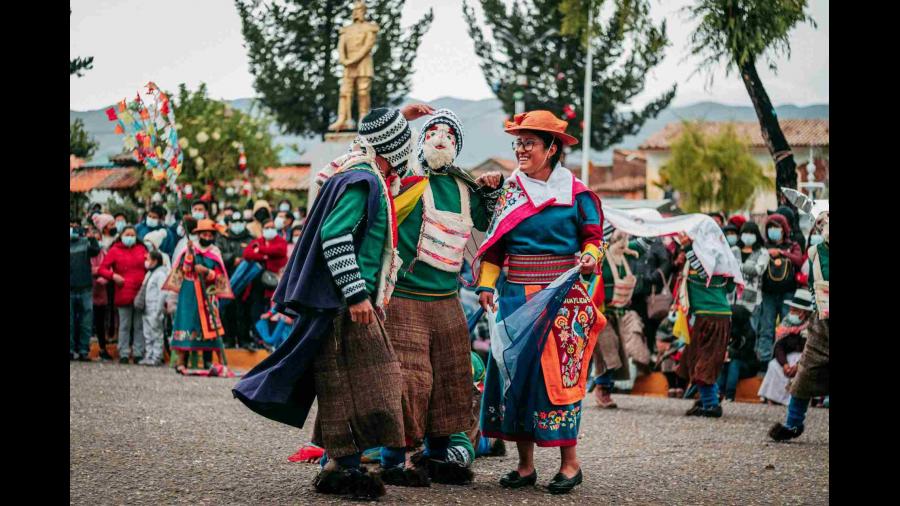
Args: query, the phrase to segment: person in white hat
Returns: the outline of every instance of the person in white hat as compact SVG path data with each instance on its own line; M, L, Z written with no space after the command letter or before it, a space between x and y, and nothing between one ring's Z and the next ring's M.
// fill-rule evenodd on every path
M767 372L758 393L760 397L770 402L785 405L789 402L790 396L787 389L790 381L797 374L797 365L806 341L802 333L807 328L813 308L812 294L805 288L801 288L796 290L792 300L786 301L785 305L789 307L789 313L776 329L776 340L773 351L774 358L769 362Z

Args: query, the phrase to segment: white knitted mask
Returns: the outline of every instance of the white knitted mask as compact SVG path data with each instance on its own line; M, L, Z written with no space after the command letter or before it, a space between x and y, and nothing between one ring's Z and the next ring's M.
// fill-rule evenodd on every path
M425 133L422 149L425 158L430 168L442 168L450 165L455 161L456 151L457 137L451 128L447 124L439 123L431 126Z

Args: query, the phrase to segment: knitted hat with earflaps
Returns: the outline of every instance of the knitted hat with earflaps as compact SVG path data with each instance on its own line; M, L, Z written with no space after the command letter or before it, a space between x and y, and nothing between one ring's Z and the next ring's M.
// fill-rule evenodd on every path
M371 145L377 154L386 159L389 164L398 172L402 172L412 151L411 140L412 134L407 121L397 109L377 108L371 110L360 122L358 135Z

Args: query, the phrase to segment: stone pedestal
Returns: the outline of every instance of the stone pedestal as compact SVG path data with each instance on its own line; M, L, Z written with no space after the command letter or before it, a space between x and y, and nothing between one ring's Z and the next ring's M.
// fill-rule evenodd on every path
M357 132L338 132L336 133L326 133L324 142L320 144L309 152L309 158L311 168L308 183L308 192L307 209L311 210L317 191L314 181L320 170L334 159L347 152L351 143L357 136Z

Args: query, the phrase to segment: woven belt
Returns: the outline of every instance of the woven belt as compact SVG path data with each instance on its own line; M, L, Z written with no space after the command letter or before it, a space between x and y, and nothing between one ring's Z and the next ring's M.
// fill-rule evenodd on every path
M507 281L516 284L548 284L576 265L577 260L574 254L562 256L561 255L509 255Z

